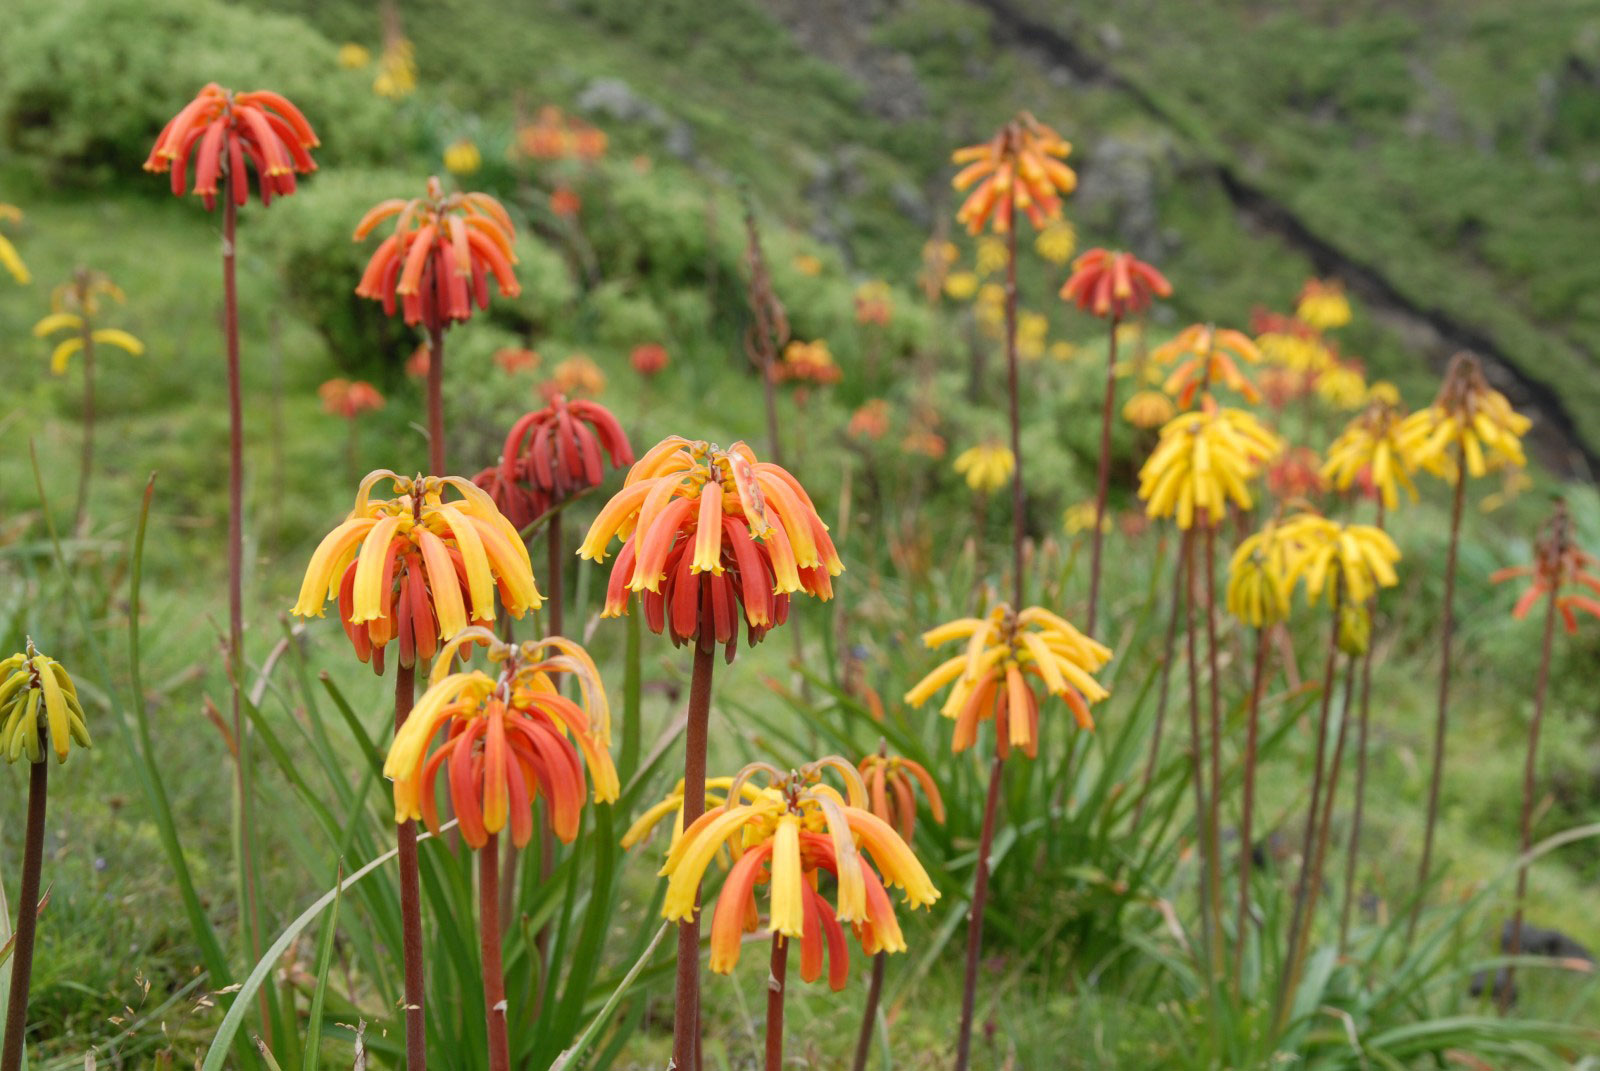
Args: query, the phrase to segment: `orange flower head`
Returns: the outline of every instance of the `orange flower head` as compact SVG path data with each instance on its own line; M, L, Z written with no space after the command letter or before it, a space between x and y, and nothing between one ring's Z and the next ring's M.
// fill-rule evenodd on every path
M1531 583L1512 609L1514 618L1522 620L1541 597L1551 597L1568 633L1575 634L1578 628L1577 612L1582 611L1600 619L1600 577L1593 572L1598 560L1580 548L1575 541L1572 522L1564 501L1557 498L1553 514L1546 523L1536 545L1533 565L1501 569L1491 575L1491 581L1497 583L1516 578L1531 578ZM1583 590L1567 591L1574 586Z
M320 385L318 392L325 412L353 421L362 412L373 411L383 408L385 401L382 395L371 383L364 381L352 381L342 378L333 378Z
M957 214L957 221L965 225L969 233L977 236L991 220L995 233L1006 233L1012 228L1014 211L1021 210L1036 229L1060 217L1061 197L1075 190L1078 178L1071 168L1062 162L1071 152L1071 144L1028 112L1022 112L985 143L957 149L952 156L953 162L966 165L951 181L958 192L973 187Z
M555 105L544 105L534 120L521 126L517 133L516 145L522 154L533 159L552 160L571 158L589 163L603 156L608 146L608 139L605 133L579 119L567 116Z
M876 441L881 439L887 434L890 424L890 409L887 400L880 398L867 400L852 413L848 426L848 433L853 437Z
M1239 363L1258 364L1262 355L1249 337L1240 331L1216 328L1208 324L1195 324L1185 329L1168 342L1152 351L1151 359L1160 365L1177 362L1163 384L1163 390L1174 397L1180 409L1189 409L1193 404L1198 391L1219 383L1238 393L1247 401L1253 403L1260 400L1261 394L1254 384L1239 368Z
M731 781L726 804L706 812L675 839L660 873L668 879L662 914L671 921L694 918L703 874L724 849L736 857L720 890L711 923L709 969L729 974L737 964L743 935L759 927L756 888L768 886L768 931L801 944L801 978L809 983L821 977L826 956L830 988L842 991L848 980L849 957L842 924L849 924L866 955L907 950L888 890L900 888L911 907L931 906L941 895L912 851L891 825L869 811L868 793L857 769L839 757L828 757L786 774L767 763L752 763ZM845 783L844 793L820 781L825 770L835 771ZM757 774L768 781L752 796L745 791ZM824 875L832 879L834 903L824 896Z
M324 538L312 557L292 612L301 617L321 617L327 601L337 600L340 619L359 659L381 674L386 644L398 638L401 665L409 666L434 656L440 644L474 623L492 624L496 616L495 596L515 618L542 604L527 551L518 533L484 491L462 477L402 477L385 469L364 477L348 518ZM383 501L371 497L378 483L388 480L397 497Z
M534 799L544 797L552 830L564 844L575 840L590 777L596 802L614 802L621 788L610 754L610 714L598 671L583 647L559 636L517 645L501 643L489 629L473 627L446 643L432 670L429 686L393 740L382 772L393 781L396 823L420 819L435 833L439 828L435 785L441 766L445 771L452 805L464 840L475 850L509 826L514 845L525 848L532 836ZM452 672L456 658L468 643L486 644L494 675L478 670ZM556 680L567 675L578 681L578 702L562 694ZM443 727L445 741L429 754L429 746Z
M888 283L881 280L875 280L860 284L854 295L856 320L858 324L885 326L892 320L893 307L891 293Z
M1266 483L1269 490L1281 500L1291 500L1321 494L1326 488L1325 480L1321 473L1321 460L1315 449L1305 446L1290 446L1267 468Z
M647 378L653 377L665 369L670 361L667 349L659 343L645 343L634 347L630 354L630 364L638 374Z
M790 597L801 593L825 600L832 597L831 578L843 572L843 565L809 495L786 469L761 460L742 441L728 448L672 436L652 448L631 468L621 491L600 511L580 548L580 557L603 563L613 537L624 540L611 572L602 617L617 617L627 612L631 594L638 594L648 627L657 634L669 630L675 645L695 641L705 651L723 643L730 662L735 652L741 611L751 645L787 619Z
M1080 255L1073 263L1072 273L1060 291L1061 298L1075 303L1080 310L1089 311L1095 316L1120 321L1145 309L1155 297L1168 297L1173 292L1170 283L1157 269L1127 252L1116 252L1096 247Z
M561 186L553 190L549 197L549 206L552 213L556 216L562 218L576 218L580 213L582 206L581 197L569 187Z
M965 652L942 663L905 694L905 702L918 708L941 689L953 684L940 713L956 721L951 751L959 753L974 745L980 721L995 720L997 753L1004 758L1016 746L1032 759L1037 754L1039 704L1028 675L1044 683L1047 693L1063 699L1081 730L1095 728L1089 707L1110 694L1092 675L1112 659L1112 651L1082 633L1064 619L1038 606L1017 613L1000 603L984 617L958 619L925 632L922 639L930 650L959 639L965 643Z
M425 196L409 200L396 198L382 201L367 212L355 227L354 240L362 241L382 223L395 218L395 230L374 249L355 293L381 302L388 316L400 305L406 323L443 326L471 318L474 302L480 310L488 308L490 276L504 297L516 297L521 291L512 267L517 261L513 248L514 226L502 205L486 193L445 193L437 177L429 178Z
M558 393L551 395L547 405L518 419L509 431L502 452L499 470L499 485L525 485L531 492L534 518L579 493L599 485L604 477L604 461L616 468L633 465L635 457L626 435L614 414L596 402L585 399L570 400Z
M819 339L812 342L792 341L785 347L781 360L776 369L777 378L781 381L820 385L830 385L839 382L842 377L842 371L834 360L827 342Z
M916 788L920 787L934 821L942 825L945 820L945 809L938 787L925 767L911 759L879 753L864 756L857 765L866 788L871 813L894 828L908 844L913 838L917 811Z
M606 385L606 375L591 358L582 354L576 354L558 363L552 371L552 380L543 388L545 393L578 394L597 396L604 392Z
M258 194L263 204L296 191L296 175L317 169L309 151L321 143L303 114L282 95L266 90L237 93L210 82L162 129L143 167L153 173L171 172L171 192L178 197L186 192L191 159L194 164L194 191L209 212L215 207L219 180L227 181L234 205L243 206L249 199L248 165L256 171Z
M536 351L525 347L503 347L495 352L493 358L497 366L508 375L536 371L541 363L541 357Z

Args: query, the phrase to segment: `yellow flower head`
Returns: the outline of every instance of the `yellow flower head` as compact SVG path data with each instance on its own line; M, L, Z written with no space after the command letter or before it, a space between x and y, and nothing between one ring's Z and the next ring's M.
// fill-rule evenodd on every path
M1007 242L1001 238L990 234L977 239L975 254L975 262L977 273L982 276L989 276L1004 269L1009 259Z
M485 491L463 477L405 477L379 469L362 480L352 512L323 540L313 555L292 613L304 617L321 617L327 600L338 599L340 618L358 657L382 673L384 647L398 637L402 666L433 656L439 645L474 623L491 624L496 617L495 596L515 618L542 605L525 544ZM397 497L383 501L371 497L377 483L389 480Z
M1320 331L1334 329L1348 324L1351 318L1351 308L1342 283L1338 281L1312 279L1307 281L1297 301L1295 316L1304 323Z
M1204 523L1215 526L1222 522L1229 499L1241 510L1250 510L1254 503L1247 485L1283 447L1282 439L1244 410L1219 407L1206 395L1199 409L1179 415L1162 429L1160 441L1140 471L1139 497L1147 502L1146 513L1152 520L1174 515L1181 530L1191 528L1199 512Z
M823 262L819 257L808 253L799 253L794 256L792 263L796 271L805 276L812 277L820 275L823 269Z
M1077 235L1075 229L1071 223L1065 220L1056 220L1045 227L1037 236L1034 243L1035 251L1045 260L1058 266L1063 265L1071 260L1076 250Z
M1177 411L1172 400L1163 391L1143 390L1132 395L1124 405L1121 412L1124 420L1136 427L1143 429L1151 429L1161 427L1173 418Z
M818 339L808 342L796 339L789 342L784 349L781 360L774 369L776 376L780 381L806 383L822 386L834 384L842 380L842 371L833 356L826 340Z
M1076 175L1063 161L1071 152L1071 144L1025 111L1003 127L988 142L959 149L952 156L953 162L966 165L951 181L957 191L974 187L955 217L975 236L991 222L996 233L1005 234L1013 227L1014 210L1020 210L1037 229L1060 217L1061 197L1076 189Z
M943 287L945 294L954 300L963 301L970 299L977 293L980 281L975 273L967 271L951 272L944 280Z
M1403 487L1414 502L1418 495L1409 474L1417 468L1416 459L1399 434L1404 417L1393 405L1377 401L1349 423L1329 447L1327 459L1321 469L1321 475L1339 490L1347 490L1358 481L1369 485L1380 495L1385 509L1392 511L1399 505L1399 489Z
M850 924L867 955L907 950L887 889L899 887L912 908L931 905L941 896L910 848L889 824L870 812L868 792L857 769L841 758L828 757L786 774L765 763L750 764L731 781L728 803L699 817L672 846L659 874L669 879L662 912L668 920L693 919L703 874L725 846L737 857L720 891L712 918L709 967L716 973L731 973L738 961L742 935L757 927L756 886L769 886L769 932L802 941L802 978L810 982L821 976L824 948L830 962L829 983L837 992L848 980L848 960L840 923ZM833 876L836 904L828 904L820 891L822 874ZM845 783L844 794L820 781L824 770L835 771ZM743 786L759 773L769 779L751 799Z
M416 89L417 71L413 43L405 37L392 35L386 42L378 61L378 71L373 84L373 90L377 95L391 99L399 99L409 95Z
M1301 513L1284 522L1278 537L1288 542L1288 579L1291 586L1304 579L1308 601L1314 604L1326 592L1330 605L1340 601L1349 606L1362 605L1382 588L1397 585L1398 577L1393 567L1400 559L1398 547L1382 529L1369 525L1341 523L1313 513Z
M1477 357L1462 351L1453 358L1434 404L1407 417L1397 435L1418 465L1452 483L1460 477L1458 461L1464 461L1467 474L1478 478L1499 465L1525 466L1526 460L1520 439L1532 422L1514 410L1504 395L1489 386Z
M1063 513L1063 528L1068 535L1077 535L1093 529L1097 510L1096 502L1092 499L1072 504ZM1106 534L1112 529L1112 521L1108 511L1101 521L1101 531Z
M1112 658L1111 650L1080 632L1067 621L1041 607L1031 607L1014 614L1010 607L1001 603L984 618L961 618L925 632L922 640L931 649L956 640L965 640L965 652L941 664L906 693L905 702L917 708L946 686L953 684L940 713L956 721L951 749L958 754L975 744L979 721L996 720L998 753L1005 756L1014 745L1033 758L1038 742L1038 700L1026 679L1029 674L1043 682L1048 693L1064 700L1081 730L1095 728L1089 707L1110 694L1093 676Z
M369 49L359 43L347 42L338 48L337 59L340 68L352 70L364 68L371 62L371 54Z
M982 494L990 494L1004 487L1009 481L1015 468L1015 459L1010 449L1000 443L990 441L969 448L957 456L954 462L955 471L964 476L970 488Z
M476 172L482 167L482 155L476 143L468 138L461 138L448 145L443 152L443 162L446 169L453 174L465 176Z
M1368 403L1381 402L1398 408L1401 404L1401 398L1399 390L1395 384L1387 380L1377 380L1368 385L1367 392L1367 399Z
M4 234L0 232L0 267L4 268L19 285L27 285L31 280L30 273L11 242ZM22 212L16 206L0 202L0 221L17 223L22 217Z
M1048 352L1052 359L1063 363L1071 360L1077 355L1078 349L1076 345L1066 340L1058 340L1051 343L1048 348Z
M84 710L73 682L59 662L37 651L29 638L25 650L0 660L0 754L11 764L25 754L30 762L43 762L45 747L53 751L59 764L66 761L72 742L83 748L92 747Z
M1171 340L1151 352L1151 358L1158 366L1178 362L1163 384L1163 389L1176 398L1179 408L1188 409L1193 403L1196 394L1208 384L1223 384L1252 403L1260 401L1260 391L1238 368L1239 362L1253 364L1261 362L1261 353L1245 333L1229 329L1218 329L1208 324L1195 324L1185 329Z
M101 308L100 298L105 295L120 304L126 302L123 292L103 273L89 269L78 269L72 280L55 288L51 296L52 313L34 324L33 335L40 339L69 329L73 335L58 342L51 355L51 371L54 376L64 374L70 357L84 348L86 342L111 345L137 357L145 352L144 344L128 332L120 329L95 327L95 320Z
M1230 561L1226 597L1228 611L1241 622L1260 630L1283 619L1289 615L1293 587L1291 551L1295 548L1292 540L1284 538L1285 528L1274 519L1242 541Z
M1024 311L1018 316L1017 339L1018 356L1026 360L1038 360L1044 355L1049 329L1049 317L1036 312Z
M453 808L465 841L476 850L509 825L514 843L521 848L532 838L534 797L546 799L553 831L566 844L577 836L585 793L585 768L593 779L595 802L616 801L621 786L610 756L610 713L597 668L581 646L560 636L519 644L502 644L488 628L468 628L446 644L432 670L429 686L393 740L382 772L393 781L396 823L421 819L435 832L439 829L435 790L440 767L446 771ZM452 671L463 645L485 643L490 661L499 667L493 676L478 670ZM563 695L555 680L565 674L577 680L580 702ZM443 745L428 753L441 728L449 728Z
M1257 335L1255 342L1264 359L1272 365L1305 375L1316 375L1333 362L1331 350L1321 336L1292 321Z
M1322 399L1337 408L1347 410L1360 408L1367 401L1368 389L1361 366L1354 361L1333 359L1315 378L1315 390Z

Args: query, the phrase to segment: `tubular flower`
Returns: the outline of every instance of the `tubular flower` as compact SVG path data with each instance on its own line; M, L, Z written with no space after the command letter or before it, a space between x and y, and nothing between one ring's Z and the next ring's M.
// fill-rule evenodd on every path
M604 477L604 460L614 468L632 465L636 457L620 424L607 409L595 402L579 398L569 402L563 394L551 394L548 406L524 415L511 428L503 446L496 487L525 485L531 493L531 503L518 502L519 509L530 505L534 519L580 492L599 485Z
M829 385L839 382L842 377L842 372L833 357L826 341L820 339L810 342L792 341L785 347L781 361L776 368L776 376L781 381L808 383L818 385Z
M669 355L667 349L659 343L645 343L634 347L630 354L630 364L639 375L649 378L658 374L666 368L669 362Z
M540 366L542 359L536 351L525 347L503 347L494 353L493 360L502 371L508 375L534 371Z
M1504 395L1489 386L1477 357L1463 351L1453 357L1437 397L1431 406L1412 414L1401 423L1396 436L1417 465L1449 481L1460 478L1455 457L1448 447L1456 446L1470 476L1478 477L1486 474L1492 464L1525 467L1526 461L1520 438L1531 425L1529 419L1516 412Z
M847 429L850 436L875 441L882 439L890 430L891 413L888 401L879 397L865 402L852 413Z
M964 476L969 487L980 494L990 494L1004 487L1009 481L1015 468L1015 458L1009 448L997 442L986 442L969 448L957 456L954 462L956 472Z
M984 277L991 276L1005 268L1009 259L1008 243L997 236L984 236L977 239L974 254L974 262L977 273Z
M388 33L378 61L378 69L373 84L373 90L377 95L390 99L400 99L411 94L416 89L417 69L412 41L397 33Z
M1326 589L1331 603L1334 598L1334 586L1327 583L1330 577L1336 578L1345 604L1352 606L1364 605L1380 588L1394 586L1399 581L1393 567L1400 558L1398 547L1382 529L1369 525L1340 523L1313 513L1301 513L1283 522L1280 537L1290 543L1288 577L1291 586L1304 578L1308 601L1314 604Z
M1315 449L1305 446L1289 446L1266 470L1266 484L1270 492L1282 501L1308 497L1323 492L1326 483L1320 471L1320 459Z
M945 294L954 300L963 301L972 298L977 292L979 288L979 278L975 273L964 271L950 273L944 281L943 288Z
M1185 329L1168 342L1152 351L1150 358L1160 366L1176 361L1176 365L1163 383L1163 390L1175 397L1179 408L1190 409L1197 393L1209 384L1221 383L1253 404L1262 396L1252 381L1239 369L1239 362L1257 365L1261 360L1261 353L1246 334L1232 329L1218 329L1208 324L1195 324Z
M1072 258L1077 246L1077 236L1073 225L1065 220L1057 220L1044 228L1035 239L1034 246L1035 250L1043 259L1058 266L1065 264Z
M672 436L652 448L630 470L622 489L598 514L578 552L581 557L603 563L612 538L624 540L612 570L602 617L617 617L628 611L630 593L638 593L648 627L659 635L670 626L675 645L695 640L706 649L723 643L730 661L735 653L741 609L749 643L759 642L771 628L787 620L790 596L800 592L825 600L832 597L831 579L844 568L817 510L799 482L783 468L761 460L742 441L725 450L713 444Z
M1025 111L1000 129L988 142L962 148L953 153L952 162L966 165L952 180L953 187L959 191L975 186L958 211L956 220L965 225L971 235L978 235L992 218L994 232L1003 234L1011 230L1013 209L1021 209L1036 229L1060 217L1061 197L1075 190L1078 177L1063 161L1071 151L1070 143Z
M442 161L447 171L455 175L471 175L482 168L482 154L476 143L469 138L461 138L449 145L443 150Z
M127 331L111 328L96 328L92 326L101 308L100 298L103 294L120 304L125 302L124 293L104 274L96 270L80 269L69 282L56 287L51 294L51 313L37 322L32 330L35 337L44 338L63 330L73 331L72 335L59 342L52 352L50 366L52 375L64 375L71 356L84 348L84 326L89 325L89 339L95 343L112 345L134 356L142 355L145 351L143 343Z
M324 539L312 556L292 613L302 617L321 617L327 600L338 599L340 619L359 659L382 673L384 647L398 637L401 665L433 657L440 644L473 623L493 623L497 591L505 609L516 617L542 604L525 544L486 493L462 477L402 477L385 469L364 477L349 517ZM371 498L376 483L388 479L398 497L386 501ZM445 491L454 490L459 497L446 502Z
M1306 282L1297 300L1295 314L1298 319L1316 330L1323 331L1347 325L1351 318L1351 307L1341 282L1334 280L1321 280L1313 278Z
M1060 298L1075 302L1078 308L1095 316L1120 321L1147 308L1154 296L1167 297L1172 293L1171 285L1158 270L1127 252L1116 252L1095 247L1074 260L1072 273L1060 291Z
M1522 620L1542 596L1552 597L1569 635L1578 630L1577 611L1584 611L1600 619L1600 577L1591 572L1598 562L1576 544L1569 515L1563 501L1557 500L1555 512L1546 524L1536 545L1533 565L1501 569L1490 575L1491 582L1499 583L1516 578L1531 578L1531 583L1512 609L1514 618ZM1577 585L1594 594L1579 591L1563 593L1570 585Z
M1014 745L1031 758L1036 754L1039 710L1037 698L1025 678L1030 674L1043 682L1047 692L1064 700L1081 730L1095 728L1089 707L1110 694L1092 675L1109 661L1113 653L1058 616L1040 607L1030 607L1017 614L1001 603L985 617L958 619L923 633L924 644L931 649L959 639L966 642L965 652L941 664L906 693L905 702L917 708L947 685L953 684L940 713L956 721L951 750L958 754L975 744L979 721L996 720L998 753L1004 757Z
M81 748L92 747L84 710L73 682L59 662L37 651L29 638L25 650L0 660L0 754L11 764L24 754L30 762L42 762L46 748L53 751L59 763L65 763L73 741Z
M353 421L362 412L379 410L385 406L385 400L380 392L371 384L365 381L352 381L342 378L335 378L324 382L317 390L325 412Z
M489 629L469 628L448 642L435 663L427 689L393 740L382 772L393 781L396 823L421 819L436 833L439 827L435 792L439 767L445 767L452 806L467 844L476 850L509 825L515 845L527 845L534 829L532 805L536 796L545 796L554 833L564 843L571 843L578 833L588 771L596 803L615 802L621 788L610 754L610 715L598 670L582 646L557 636L518 645L500 643ZM488 644L490 661L500 666L494 677L479 670L450 672L461 646L473 642ZM562 695L555 680L564 673L577 680L581 702ZM441 728L447 728L446 741L429 755L429 746Z
M1397 407L1401 405L1401 398L1398 387L1389 380L1378 380L1371 383L1368 387L1366 396L1368 404L1378 403L1379 402Z
M925 767L913 760L898 756L870 754L859 761L858 769L867 790L870 811L897 831L908 844L913 838L917 811L915 788L920 787L935 821L942 825L945 820L945 809L938 787Z
M677 844L683 833L684 782L680 777L671 793L642 813L625 833L620 843L624 850L629 850L649 837L659 823L669 814L674 816L673 828L669 848ZM705 812L725 806L734 777L713 777L706 779ZM754 802L761 794L761 789L747 781L741 787L742 802Z
M534 159L551 160L571 157L584 161L592 161L603 155L608 145L608 138L603 132L577 118L569 118L555 105L544 105L533 121L523 124L517 132L517 147L522 154Z
M171 174L171 192L178 197L186 192L190 160L194 161L194 190L209 212L215 207L219 180L228 182L234 204L244 206L250 195L246 160L256 172L259 197L265 206L274 197L295 193L297 173L309 173L317 168L309 152L321 143L303 114L282 95L267 90L237 93L210 82L162 130L144 164L145 171Z
M882 280L873 280L860 284L854 295L856 320L858 324L885 326L891 321L893 312L892 295L888 283Z
M1172 419L1177 411L1171 399L1164 392L1152 390L1143 390L1132 395L1125 404L1122 410L1124 420L1136 427L1143 429L1151 429L1160 427Z
M18 285L28 285L31 280L31 275L11 241L0 232L0 264L13 278ZM22 212L15 205L0 202L0 221L16 223L22 219Z
M564 394L583 394L596 397L605 391L606 378L603 372L592 359L582 354L576 354L558 363L552 371L552 379L548 389Z
M361 242L386 220L396 219L394 231L375 248L355 291L357 295L382 302L386 315L392 315L399 304L407 324L445 324L470 319L474 301L480 309L488 308L490 276L503 296L516 297L521 291L512 266L518 262L513 249L514 229L509 215L498 201L484 193L445 193L438 177L429 177L424 197L409 200L394 198L379 202L360 219L352 238Z
M1222 522L1229 499L1241 510L1250 510L1254 503L1247 485L1283 448L1282 440L1247 411L1220 407L1207 395L1199 409L1180 415L1162 429L1160 441L1140 471L1139 497L1146 501L1146 514L1153 519L1174 515L1181 530L1194 525L1197 511L1202 511L1204 522L1214 526Z
M1354 360L1342 360L1335 358L1316 377L1314 387L1318 395L1325 401L1339 409L1349 410L1361 408L1367 401L1368 391L1363 369L1360 363Z
M1289 615L1293 586L1291 553L1294 549L1293 540L1285 537L1284 527L1273 518L1260 530L1246 537L1240 544L1230 560L1226 593L1227 610L1239 621L1256 629L1261 629L1283 620Z
M1363 413L1352 420L1328 448L1328 455L1320 474L1341 491L1347 490L1365 475L1380 496L1386 510L1394 511L1399 505L1399 488L1404 488L1414 503L1418 494L1409 474L1416 469L1416 461L1411 449L1399 434L1405 417L1394 405L1379 401L1369 405Z
M742 935L759 927L755 887L766 883L769 897L768 932L801 941L801 976L810 983L821 976L826 949L830 987L840 991L847 982L849 959L840 922L850 924L865 953L902 952L907 948L887 890L898 887L912 908L930 906L941 896L911 850L890 825L869 811L866 789L857 770L842 759L831 756L785 775L765 762L752 764L735 776L729 795L738 801L707 812L690 825L670 849L659 874L669 879L662 913L669 921L693 918L697 895L704 872L725 845L737 856L718 896L712 920L709 967L716 973L729 973L737 966ZM758 772L770 779L754 799L745 799L742 786ZM845 795L819 781L824 769L834 769L846 783ZM819 889L823 872L834 878L834 904L829 905Z

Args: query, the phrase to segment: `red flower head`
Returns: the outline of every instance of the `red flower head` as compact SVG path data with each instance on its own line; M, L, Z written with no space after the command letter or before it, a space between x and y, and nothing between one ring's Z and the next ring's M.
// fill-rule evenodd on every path
M751 644L787 619L790 597L796 592L831 599L831 579L844 568L810 497L791 474L775 464L762 462L741 442L727 449L674 436L655 446L631 468L622 490L599 512L578 555L602 563L613 536L625 540L613 567L602 617L617 617L628 611L630 593L638 593L648 626L659 635L670 625L675 644L697 641L705 649L724 643L729 661L736 649L741 609Z
M992 218L994 231L1004 234L1011 229L1013 209L1021 209L1036 229L1060 215L1060 196L1072 193L1076 186L1076 174L1062 161L1071 151L1070 143L1025 111L1001 128L988 142L959 149L951 156L955 163L968 165L951 180L955 189L962 190L977 183L957 213L957 220L976 236Z
M173 195L184 195L191 157L195 165L194 190L209 212L215 207L219 178L228 180L234 204L243 206L250 196L246 160L256 171L259 196L265 206L273 197L289 195L296 190L296 173L307 173L317 168L308 151L320 144L310 124L294 105L277 93L263 90L236 94L211 82L163 128L143 167L154 173L170 172Z
M1270 491L1281 500L1286 501L1322 493L1327 488L1321 473L1321 459L1314 449L1304 446L1293 446L1286 450L1266 471L1266 482Z
M1095 316L1119 321L1144 310L1155 296L1166 298L1172 294L1171 285L1158 270L1127 252L1117 252L1095 247L1074 260L1072 273L1060 292L1062 299L1076 302L1079 309L1089 311Z
M925 767L909 758L874 753L860 760L858 767L867 790L870 812L894 828L907 843L913 838L917 810L915 788L920 787L935 821L942 825L945 820L945 809L937 785Z
M1533 565L1501 569L1492 574L1490 580L1495 583L1519 577L1532 577L1532 583L1515 604L1513 617L1523 619L1542 596L1552 597L1568 634L1576 633L1578 626L1576 611L1584 611L1600 619L1600 582L1600 577L1589 571L1596 565L1596 559L1582 550L1574 540L1571 521L1564 502L1558 498L1553 514L1546 524L1535 549L1535 559ZM1580 592L1562 593L1570 585L1577 585L1595 593L1591 595Z
M533 519L574 495L599 484L604 476L603 459L608 458L613 469L634 464L635 456L620 423L604 406L586 399L569 400L560 393L552 395L547 406L522 416L512 427L505 442L494 488L526 486L530 499L513 501L515 510L531 508ZM513 512L495 496L503 512Z
M549 207L554 215L564 218L575 218L581 210L582 200L576 192L567 187L562 186L552 191L549 198Z
M496 351L493 358L502 371L509 375L536 370L541 364L540 355L534 350L523 347L505 347Z
M367 237L380 223L398 216L394 232L380 243L368 263L355 293L383 303L386 314L393 315L397 303L402 306L406 324L443 324L470 319L474 300L480 308L488 308L490 275L504 296L516 297L521 289L514 275L513 226L509 216L497 200L483 193L444 193L439 179L429 178L426 196L410 200L390 199L376 205L359 221L353 236L357 242Z
M635 371L642 376L652 377L664 370L669 360L668 352L664 346L656 343L647 343L635 346L630 355L630 362Z
M365 381L352 381L342 378L334 378L323 383L318 390L325 412L353 421L361 412L382 409L386 401L373 385Z
M848 432L852 437L868 439L874 441L881 439L888 432L890 424L890 412L889 403L884 399L869 399L853 412L848 425Z

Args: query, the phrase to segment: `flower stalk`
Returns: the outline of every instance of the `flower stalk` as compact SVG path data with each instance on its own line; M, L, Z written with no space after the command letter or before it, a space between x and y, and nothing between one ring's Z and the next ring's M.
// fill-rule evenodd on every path
M686 829L704 813L708 726L714 667L714 643L707 637L695 645L686 728L683 807L683 825ZM679 921L675 990L673 1066L682 1071L694 1071L698 1068L699 1014L700 920L697 910L693 917Z
M1005 758L998 751L991 764L974 878L974 891L970 907L967 952L964 970L962 1007L958 1033L956 1071L966 1071L969 1066L978 972L982 947L982 921L987 902L991 865L991 854L1002 789Z
M786 977L787 971L788 949L786 940L782 934L775 932L771 939L771 950L767 991L767 1011L765 1035L765 1071L782 1071L783 1052L784 1004L787 990Z
M7 1010L4 1046L0 1053L0 1071L21 1071L38 910L48 783L48 761L42 757L31 763L23 857L17 907L18 914L13 943L11 985Z
M424 948L420 913L421 903L416 827L414 822L403 822L396 825L397 857L399 876L402 924L403 982L405 1002L404 1020L408 1071L426 1071L426 1037ZM415 691L415 666L400 664L396 666L394 724L397 733L405 723L414 705Z
M479 851L480 938L490 1071L510 1071L509 1041L507 1027L507 1004L502 961L499 910L499 881L498 834L489 834L485 846Z

